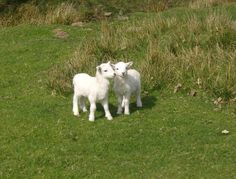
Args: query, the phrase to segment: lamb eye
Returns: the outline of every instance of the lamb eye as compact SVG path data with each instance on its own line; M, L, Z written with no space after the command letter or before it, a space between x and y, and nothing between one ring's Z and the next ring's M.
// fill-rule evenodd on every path
M117 67L116 70L119 70Z
M107 70L104 70L104 72L107 72Z

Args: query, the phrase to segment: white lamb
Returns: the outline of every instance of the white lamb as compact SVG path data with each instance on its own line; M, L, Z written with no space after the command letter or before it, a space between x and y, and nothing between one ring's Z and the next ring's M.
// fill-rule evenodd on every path
M75 75L73 79L74 90L73 103L73 112L75 116L79 116L78 101L79 101L80 108L85 112L86 111L87 111L85 104L85 98L89 98L88 99L90 103L90 108L89 121L94 121L95 119L96 102L99 101L103 106L105 113L105 115L108 120L112 120L112 117L109 110L108 101L109 79L113 78L115 75L113 68L111 66L110 62L106 63L104 63L97 67L96 76L92 77L85 73L80 73Z
M116 75L114 79L114 90L118 99L118 107L117 114L121 114L122 112L122 107L124 107L124 114L130 115L129 108L129 106L131 94L134 94L136 97L136 101L137 107L142 107L142 103L140 95L141 91L141 85L140 76L139 72L133 69L130 69L131 65L132 67L133 62L123 63L125 62L119 62L114 65L112 65L114 70L115 70Z

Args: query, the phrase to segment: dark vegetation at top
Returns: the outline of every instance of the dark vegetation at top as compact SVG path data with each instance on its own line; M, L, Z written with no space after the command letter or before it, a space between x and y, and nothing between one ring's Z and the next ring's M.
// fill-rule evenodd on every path
M54 11L60 7L67 5L69 5L72 7L69 11L76 11L76 18L74 17L72 21L64 21L58 22L64 24L68 24L75 20L86 21L97 20L105 18L104 13L107 12L112 12L112 16L123 15L128 13L140 11L147 12L153 11L152 12L160 11L176 6L182 6L187 4L191 1L189 0L147 0L143 1L139 0L131 0L133 1L125 0L108 0L110 1L104 0L48 0L50 1L44 0L0 0L0 11L1 15L7 17L4 19L8 18L8 23L5 23L5 25L16 25L22 17L24 13L28 15L33 15L30 13L31 9L34 16L36 12L37 14L37 18L39 18L38 16L46 16L50 11ZM9 23L9 18L12 16L18 20ZM72 14L73 12L68 13ZM27 6L27 8L23 7ZM53 23L57 23L57 21Z

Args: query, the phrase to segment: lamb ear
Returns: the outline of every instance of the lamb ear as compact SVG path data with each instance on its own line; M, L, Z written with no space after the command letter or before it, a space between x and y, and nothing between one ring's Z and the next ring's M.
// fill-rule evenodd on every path
M102 67L98 66L96 67L97 71L101 73L101 68Z
M115 65L114 64L110 64L114 71L115 68Z
M132 60L131 62L126 63L128 70L133 64Z

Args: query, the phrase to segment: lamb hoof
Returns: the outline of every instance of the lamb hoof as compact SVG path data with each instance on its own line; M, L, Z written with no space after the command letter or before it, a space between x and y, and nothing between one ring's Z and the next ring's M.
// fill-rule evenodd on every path
M91 122L94 122L96 120L92 119L89 118L90 123Z
M137 107L142 107L142 102L140 101L141 102L137 102Z
M83 112L87 112L87 109L85 108L84 107Z
M137 104L137 107L141 108L142 106L142 104Z
M113 119L112 116L107 116L107 120L112 120Z
M77 112L73 112L74 116L75 116L79 117L79 113Z
M94 116L89 116L89 120L90 122L94 122L95 120Z
M119 115L122 114L122 111L117 111L118 116Z
M130 115L130 113L128 112L123 113L126 115Z

